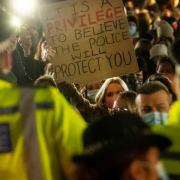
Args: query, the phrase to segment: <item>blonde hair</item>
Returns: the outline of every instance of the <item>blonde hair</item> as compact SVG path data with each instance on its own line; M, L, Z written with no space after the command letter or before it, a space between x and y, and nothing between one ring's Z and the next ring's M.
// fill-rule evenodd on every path
M96 104L100 107L104 107L104 100L106 91L109 85L113 83L119 84L123 89L124 91L128 91L129 90L128 87L124 81L119 77L111 77L113 78L109 78L105 80L105 81L99 90L95 98L95 100Z

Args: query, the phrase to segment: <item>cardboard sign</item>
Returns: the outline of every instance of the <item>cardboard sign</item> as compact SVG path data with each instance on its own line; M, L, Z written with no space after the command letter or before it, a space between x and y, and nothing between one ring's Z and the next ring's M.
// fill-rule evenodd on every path
M125 74L137 72L138 71L138 67L135 56L133 44L128 31L128 23L121 0L69 0L61 2L54 3L44 6L41 13L44 29L48 43L57 51L57 55L52 61L55 74L57 81L66 81L78 83L85 83L104 79L108 77L117 76Z

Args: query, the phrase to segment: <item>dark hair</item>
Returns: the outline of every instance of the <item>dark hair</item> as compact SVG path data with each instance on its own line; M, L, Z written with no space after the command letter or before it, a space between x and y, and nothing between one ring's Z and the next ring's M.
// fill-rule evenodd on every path
M151 47L152 46L150 41L147 39L142 39L138 40L138 41L135 46L135 49L136 55L144 55L144 52L148 53L148 60L149 58L149 51Z
M149 34L149 27L152 22L152 20L149 13L147 12L145 13L139 13L138 16L139 28L138 28L139 30L140 40L141 38L150 39Z
M156 71L156 65L154 61L150 61L149 59L144 59L144 57L142 56L137 56L137 61L139 68L140 71L143 71L143 81L145 81L150 75L155 73Z
M180 38L178 38L174 43L172 47L172 53L174 57L173 59L176 64L180 64Z
M150 76L149 77L146 81L146 83L153 82L154 81L158 81L165 85L168 89L170 94L172 95L172 100L175 101L176 99L176 95L173 91L172 89L170 80L165 76L161 74L154 74Z
M127 175L131 176L128 174L128 170L129 166L133 160L138 159L143 159L144 154L146 153L147 149L145 149L141 151L127 151L122 154L122 152L120 153L112 153L110 157L107 157L104 159L99 163L95 163L87 162L80 164L75 168L74 175L76 180L108 180L112 179L115 180L119 180L119 179L123 180L127 179Z
M145 94L147 95L152 94L161 90L164 90L168 95L169 93L169 91L167 87L159 81L154 81L152 82L144 83L142 87L138 89L137 94Z
M135 7L137 7L141 9L145 8L146 2L148 0L134 0L133 2Z
M135 16L129 15L131 16L126 17L128 18L128 22L133 22L137 25L138 24L137 19Z
M73 156L73 161L78 164L75 174L77 180L100 180L98 179L109 180L109 179L118 180L118 179L125 180L132 175L128 171L131 163L136 159L143 160L147 151L151 147L157 147L161 151L165 150L171 144L170 140L163 136L155 134L151 131L151 129L142 119L139 115L131 113L125 112L116 112L114 114L102 117L102 118L90 124L84 132L83 137L83 143L84 149L82 154L77 155Z
M164 6L166 6L166 7L170 5L170 1L168 0L156 0L156 2L158 5L161 11L162 11Z

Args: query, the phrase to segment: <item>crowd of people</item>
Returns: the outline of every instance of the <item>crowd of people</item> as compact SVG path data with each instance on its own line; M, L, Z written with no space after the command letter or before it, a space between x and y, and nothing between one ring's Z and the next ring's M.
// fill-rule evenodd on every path
M51 59L55 56L56 52L46 41L40 21L36 19L28 20L17 33L8 23L10 17L5 8L0 8L0 128L0 178L6 180L16 179L21 180L55 180L64 179L87 180L119 180L156 180L160 179L165 180L171 179L176 180L180 179L180 90L180 0L123 0L129 25L128 30L132 38L139 68L139 72L118 77L111 77L98 82L90 82L86 85L64 82L57 82L53 75Z

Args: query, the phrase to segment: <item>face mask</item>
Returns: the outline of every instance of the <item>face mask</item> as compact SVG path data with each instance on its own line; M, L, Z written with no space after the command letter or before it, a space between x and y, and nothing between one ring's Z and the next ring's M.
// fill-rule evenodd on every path
M152 113L148 113L144 115L143 120L147 123L151 125L154 124L164 124L167 119L168 119L168 114L165 112L150 112Z
M156 169L158 174L158 179L161 180L169 180L169 178L164 169L163 165L159 162L157 165Z
M99 90L97 89L93 90L89 90L87 93L87 97L94 102L95 101L95 97L97 93Z
M139 78L136 78L136 89L140 88L143 84L143 80Z
M129 26L128 30L131 36L132 36L136 33L137 29L137 27L135 26Z

